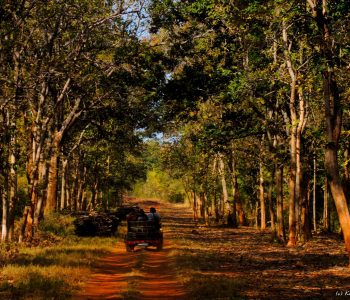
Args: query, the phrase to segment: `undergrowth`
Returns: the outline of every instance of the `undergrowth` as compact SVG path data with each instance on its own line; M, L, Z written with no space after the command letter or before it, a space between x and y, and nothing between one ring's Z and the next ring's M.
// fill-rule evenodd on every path
M0 244L0 299L68 299L78 290L89 275L91 269L96 263L100 257L105 255L112 250L116 242L116 238L107 238L91 237L81 238L73 235L74 229L72 224L73 218L69 216L63 216L58 214L54 214L46 218L41 224L36 238L34 242L30 244L20 244L16 243L6 244Z

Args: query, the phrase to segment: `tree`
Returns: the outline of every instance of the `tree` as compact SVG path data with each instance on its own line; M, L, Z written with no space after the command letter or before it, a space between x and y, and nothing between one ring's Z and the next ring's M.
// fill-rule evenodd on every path
M345 193L341 181L338 160L338 153L342 122L342 108L341 95L338 84L336 74L337 62L335 58L339 57L336 52L338 49L333 46L334 39L332 26L336 26L335 19L336 15L343 12L349 14L349 4L341 1L332 4L327 1L319 1L307 0L312 17L317 24L319 41L318 40L319 54L323 64L321 69L323 84L323 98L325 110L326 134L327 140L325 156L325 166L332 194L337 210L341 227L343 232L346 248L350 258L350 216Z

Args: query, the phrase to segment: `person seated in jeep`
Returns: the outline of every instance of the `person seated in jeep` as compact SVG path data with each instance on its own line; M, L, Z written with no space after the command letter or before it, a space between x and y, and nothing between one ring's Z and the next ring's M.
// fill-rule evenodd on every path
M149 221L149 219L147 215L146 214L142 208L139 213L137 221Z
M160 223L161 219L160 215L157 213L155 208L151 206L150 211L147 215L149 221L154 222L154 223L158 229L161 227Z

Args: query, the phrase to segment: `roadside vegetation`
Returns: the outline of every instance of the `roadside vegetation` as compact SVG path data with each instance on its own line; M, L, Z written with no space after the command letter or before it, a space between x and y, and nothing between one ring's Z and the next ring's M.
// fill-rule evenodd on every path
M115 247L116 237L107 238L87 237L81 238L74 235L72 222L73 218L69 216L61 216L56 214L49 217L41 225L37 240L29 244L2 244L0 250L0 299L68 299L79 289L89 276L91 270L96 264L99 258L106 255Z

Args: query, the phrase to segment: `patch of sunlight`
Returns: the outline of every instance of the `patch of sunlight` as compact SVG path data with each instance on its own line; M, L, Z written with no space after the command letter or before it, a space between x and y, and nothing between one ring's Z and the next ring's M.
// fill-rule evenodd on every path
M46 299L51 298L56 295L60 295L60 299L68 298L77 288L82 285L82 281L89 275L89 269L85 268L65 267L54 265L45 267L36 265L21 266L15 265L7 265L1 270L0 295L4 296L17 295L30 295L35 299Z

